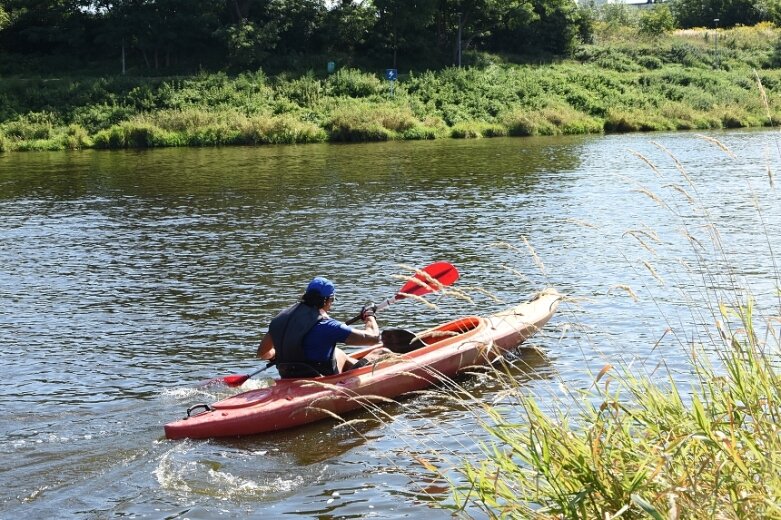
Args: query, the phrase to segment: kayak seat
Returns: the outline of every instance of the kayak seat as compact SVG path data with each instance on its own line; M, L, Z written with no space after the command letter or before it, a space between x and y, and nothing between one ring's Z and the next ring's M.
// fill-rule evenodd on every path
M411 352L425 345L415 334L415 333L406 329L398 328L389 328L381 331L381 340L384 347L397 354L402 354Z

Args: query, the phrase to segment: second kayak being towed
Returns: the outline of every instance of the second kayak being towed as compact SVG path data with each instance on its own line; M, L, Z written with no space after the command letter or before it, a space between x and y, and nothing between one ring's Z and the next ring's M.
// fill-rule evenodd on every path
M520 305L487 317L469 316L446 323L418 334L419 347L405 354L399 354L374 364L335 375L301 379L278 379L270 387L247 391L209 405L198 405L203 411L164 425L167 439L245 436L294 427L361 408L373 398L393 398L406 393L427 388L470 367L492 363L536 333L556 311L561 295L553 289L546 289ZM370 347L351 355L359 359L378 347Z

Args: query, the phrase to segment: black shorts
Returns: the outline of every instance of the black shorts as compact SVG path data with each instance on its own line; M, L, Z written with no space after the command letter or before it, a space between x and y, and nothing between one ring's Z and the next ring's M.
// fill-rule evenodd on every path
M338 374L338 366L334 357L329 361L317 362L311 361L291 363L281 363L277 366L279 373L282 378L292 378L315 377Z

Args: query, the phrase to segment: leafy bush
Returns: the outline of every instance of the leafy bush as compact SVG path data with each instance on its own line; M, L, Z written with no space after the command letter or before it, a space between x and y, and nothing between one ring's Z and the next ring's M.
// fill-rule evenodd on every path
M329 95L334 96L344 96L358 98L371 96L384 93L387 89L383 82L374 75L366 73L353 69L341 69L327 79L325 83L325 88Z
M19 140L44 140L50 138L54 128L59 122L55 114L48 112L30 112L15 119L3 125L4 132L7 136L15 138Z
M652 36L659 36L667 32L672 31L675 27L675 20L669 6L662 4L657 4L650 9L646 10L641 14L639 22L639 30L641 34Z
M652 112L643 110L628 108L623 109L611 108L606 117L604 127L605 131L610 132L662 131L663 130L675 130L675 123L664 118L657 112Z
M289 116L267 118L263 117L255 117L247 119L240 128L241 141L246 144L288 144L321 142L327 139L327 133L321 128L314 124L300 121Z
M75 108L71 119L73 123L77 124L85 128L89 132L94 134L100 130L107 128L131 117L136 111L128 106L109 105L104 103L99 104L89 105Z
M136 122L125 122L100 131L96 135L94 139L94 146L98 148L108 148L112 149L131 148L146 148L166 146L176 146L180 144L175 135L160 128L150 123L142 121Z
M331 138L338 141L382 141L396 138L420 124L408 108L391 105L384 105L374 106L363 103L348 103L339 106L334 110L326 126Z
M409 129L403 132L402 137L406 140L431 140L436 139L440 133L439 128L421 125Z
M76 124L72 124L68 126L67 131L64 137L64 148L71 150L76 150L91 147L93 143L86 129Z
M603 132L603 123L601 118L596 118L578 111L566 105L559 105L531 111L515 110L505 114L502 118L502 123L508 130L509 135L517 136L551 135L597 133Z
M282 80L277 83L276 90L277 95L285 97L303 107L312 107L321 100L324 93L323 85L319 80L315 78L313 73L292 80Z
M470 138L493 137L497 137L506 136L508 132L503 126L497 124L493 124L477 121L458 123L451 128L451 136L455 138L462 138L466 139Z

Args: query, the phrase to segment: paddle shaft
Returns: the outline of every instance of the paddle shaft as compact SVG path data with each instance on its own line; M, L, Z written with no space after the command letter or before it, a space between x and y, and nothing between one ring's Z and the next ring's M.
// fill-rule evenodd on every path
M241 375L231 375L222 377L215 380L225 384L232 387L240 386L250 378L268 369L276 363L270 362L267 365L249 374Z

